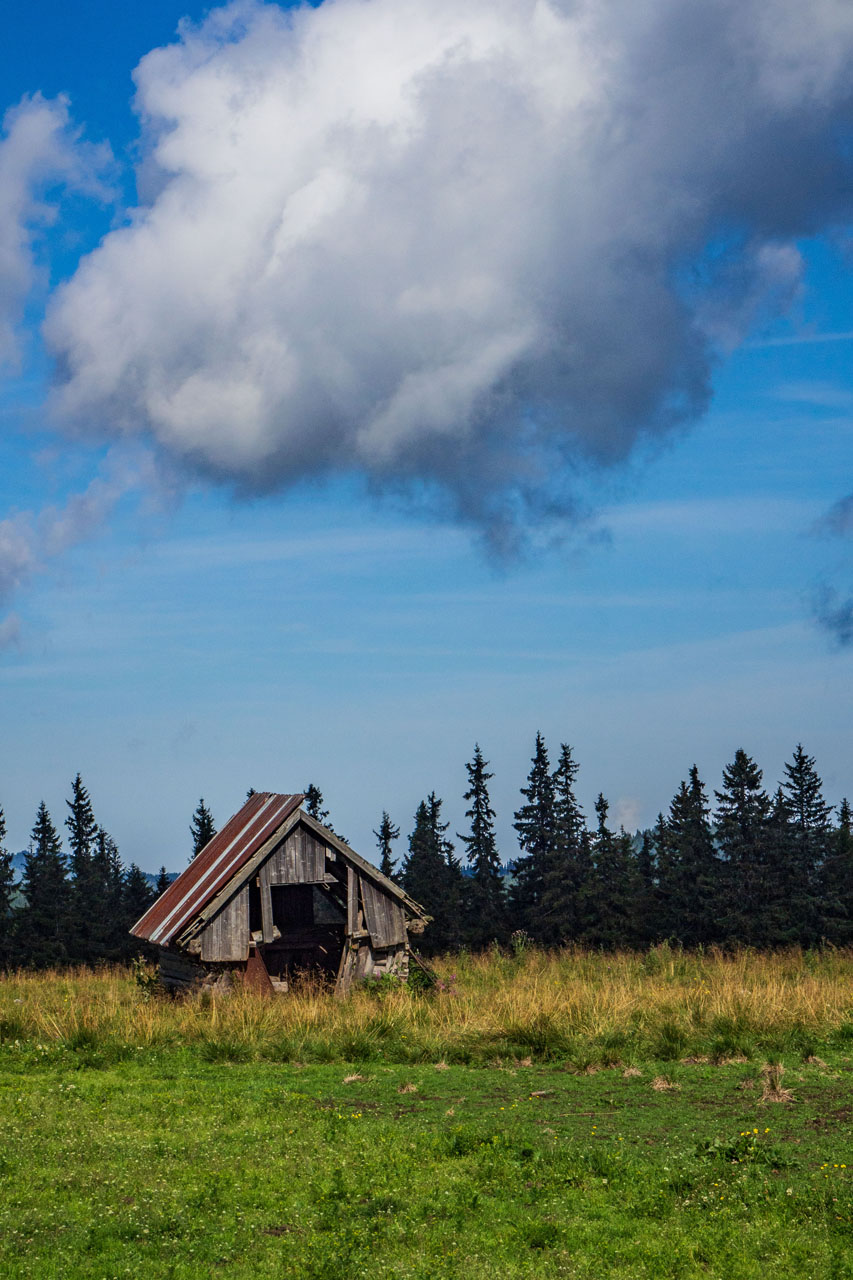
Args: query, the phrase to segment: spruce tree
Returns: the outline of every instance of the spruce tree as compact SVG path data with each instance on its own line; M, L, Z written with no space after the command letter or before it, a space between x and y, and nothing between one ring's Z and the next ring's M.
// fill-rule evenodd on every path
M461 869L452 846L445 834L450 824L441 822L441 801L433 792L418 806L413 830L409 838L409 851L401 870L401 883L406 892L426 909L432 920L424 936L423 950L433 954L457 947L460 939Z
M4 811L0 807L0 969L12 965L14 952L13 943L14 919L13 898L15 894L15 880L11 854L5 846L6 830L6 821Z
M313 783L309 783L304 792L304 806L309 815L324 825L329 826L329 811L323 807L324 802L322 793L319 787Z
M830 853L832 808L823 799L822 782L815 768L815 761L798 743L791 762L784 765L785 779L782 785L788 816L788 853L783 889L788 908L787 941L798 941L807 947L819 943L822 930L821 894L824 865Z
M155 900L156 895L147 877L135 863L131 863L123 878L121 889L121 911L124 928L124 950L128 958L141 953L150 953L151 949L130 934L130 929L145 913Z
M68 962L69 896L66 861L59 835L42 800L32 832L30 848L26 855L21 887L26 905L18 912L16 933L17 949L23 963L39 967L62 964Z
M584 817L575 794L575 781L579 767L568 744L561 744L558 764L552 776L553 824L551 839L543 858L541 913L538 936L544 944L553 945L580 938L585 926L582 890L589 877L591 869L589 841Z
M631 838L623 828L616 834L607 825L609 805L602 793L598 795L595 805L597 827L592 839L592 870L583 890L586 920L586 940L593 945L609 949L628 947L636 944L642 922L637 919L635 909L638 896L638 876Z
M69 957L75 962L88 963L99 958L93 949L92 929L97 893L92 862L92 853L97 830L89 794L78 771L72 785L72 799L65 802L69 811L64 821L69 833L68 845L70 850L69 865L71 880L69 899L70 924L68 942Z
M465 846L467 860L473 874L465 879L463 887L464 899L462 906L462 933L466 945L479 948L493 941L504 942L509 935L505 890L494 825L495 813L491 806L488 785L492 777L479 745L475 744L474 758L466 766L469 786L463 797L470 805L465 816L470 819L470 834L457 836Z
M330 812L323 807L324 803L323 795L319 787L311 782L304 792L304 806L309 815L322 824L346 844L346 837L336 831L330 819Z
M683 781L671 804L664 838L658 860L658 889L663 935L690 947L707 944L715 940L717 935L718 881L719 867L710 820L710 807L696 765L689 772L689 781Z
M823 930L828 940L837 945L846 946L853 944L853 825L850 802L845 797L839 806L837 824L831 833L828 853L823 870Z
M637 937L640 945L646 947L658 941L660 937L658 926L658 895L657 872L653 833L647 829L638 834L639 844L636 856L637 890L637 900L635 910L637 922Z
M392 878L396 859L392 855L392 844L400 836L400 827L393 823L387 811L383 810L379 828L373 831L380 856L379 868L383 875Z
M733 762L724 769L722 790L715 792L717 803L715 832L718 849L724 863L721 878L723 889L720 911L721 931L728 941L757 946L763 945L767 929L767 907L770 899L768 870L770 801L762 786L762 772L743 749L737 749Z
M172 882L173 877L167 872L165 865L162 865L158 872L155 887L155 892L158 897L162 895Z
M93 913L92 937L94 950L99 960L116 961L126 956L128 948L126 933L127 927L124 910L124 870L115 841L101 826L97 828L92 855L93 874L95 879L97 907Z
M190 830L192 838L192 852L189 859L190 862L198 855L216 834L216 829L211 811L206 806L202 797L191 819Z
M526 787L520 790L526 801L515 813L514 825L522 855L515 861L514 878L510 891L511 928L523 928L537 940L541 935L543 927L541 911L547 871L554 844L555 810L554 784L546 745L541 733L537 732L534 751Z

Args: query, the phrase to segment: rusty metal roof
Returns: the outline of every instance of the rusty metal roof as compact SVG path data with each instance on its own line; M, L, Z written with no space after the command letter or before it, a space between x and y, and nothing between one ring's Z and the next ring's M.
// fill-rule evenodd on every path
M275 833L277 829L298 809L304 797L300 794L290 795L260 792L253 795L168 887L130 931L135 936L165 946L190 923L193 918L232 878Z

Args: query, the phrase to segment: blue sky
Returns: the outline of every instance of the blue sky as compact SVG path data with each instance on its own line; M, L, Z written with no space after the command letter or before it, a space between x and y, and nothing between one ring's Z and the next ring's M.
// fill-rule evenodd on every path
M145 53L172 40L179 18L205 11L162 2L140 7L13 5L0 62L3 103L12 108L26 94L69 95L71 119L91 143L109 141L114 159L101 172L112 194L79 191L59 200L54 220L32 232L38 265L16 323L21 360L0 385L0 515L52 530L34 566L4 600L8 643L0 652L4 736L0 788L13 848L23 847L41 797L58 819L77 769L126 860L179 868L187 856L189 815L201 794L222 822L251 787L289 791L319 781L338 827L369 857L383 807L408 831L417 802L432 788L442 795L454 830L463 828L464 763L478 740L492 763L503 854L513 856L511 821L537 728L553 748L570 741L581 764L580 791L587 810L602 789L626 826L651 823L694 761L711 789L739 745L755 755L773 786L798 740L816 756L831 802L851 792L850 650L815 620L814 601L827 585L844 598L851 588L849 544L820 530L821 518L850 492L853 323L849 272L837 211L801 216L810 234L786 235L802 256L797 283L782 302L764 301L733 341L710 344L711 403L695 406L674 429L641 429L605 464L589 444L563 459L576 515L541 504L522 516L522 550L503 559L488 549L492 516L471 517L495 454L477 453L449 480L428 451L396 456L393 474L356 451L263 484L264 461L245 450L205 455L207 423L193 420L193 448L150 427L112 432L104 397L87 405L97 430L64 411L55 394L76 313L67 312L46 342L40 328L61 280L78 278L80 260L133 215L136 164L146 185L145 138L130 107L132 69ZM55 515L93 482L136 459L136 448L152 449L156 478L127 485L68 536ZM201 87L181 68L184 98L206 109ZM538 393L528 377L516 430ZM160 199L156 180L143 206Z

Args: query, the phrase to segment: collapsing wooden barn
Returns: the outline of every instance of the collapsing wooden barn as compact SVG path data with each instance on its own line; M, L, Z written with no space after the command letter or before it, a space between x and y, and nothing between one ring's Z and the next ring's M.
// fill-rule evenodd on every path
M132 934L159 947L161 981L170 988L204 985L229 986L238 975L244 982L265 990L287 990L295 975L309 972L324 975L339 993L345 993L354 981L385 974L408 977L409 933L421 933L429 917L405 892L300 807L304 796L256 792L171 884L132 929Z

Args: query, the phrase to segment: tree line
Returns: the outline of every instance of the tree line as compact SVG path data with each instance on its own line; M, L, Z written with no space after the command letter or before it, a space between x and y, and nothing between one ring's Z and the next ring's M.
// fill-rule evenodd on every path
M544 738L539 733L514 822L519 851L505 861L499 850L489 784L493 776L478 744L466 768L467 831L452 839L434 790L418 805L404 855L394 856L401 829L384 810L375 833L380 870L401 885L434 919L418 943L425 953L508 944L514 935L544 946L575 944L598 948L645 947L665 939L689 947L712 945L786 946L853 945L853 841L850 806L845 798L835 811L825 801L814 759L798 744L773 794L764 789L762 771L743 749L736 752L711 800L695 765L653 828L632 833L610 826L608 801L599 793L589 822L576 796L577 763L571 747L562 743L553 768ZM66 805L67 851L44 803L39 805L20 884L16 886L11 854L5 848L6 820L0 808L0 966L33 966L127 960L145 948L128 931L173 878L161 867L155 884L134 864L124 867L114 840L96 821L88 792L78 772ZM201 798L190 821L190 860L217 834L212 812ZM305 787L305 808L334 831L318 785Z
M155 886L135 863L125 868L114 840L95 820L90 796L79 773L73 781L66 819L68 852L63 847L62 838L43 801L38 809L19 885L15 883L13 856L5 847L6 823L4 811L0 808L0 967L43 966L127 961L141 952L140 942L129 935L129 930L171 880L162 868Z
M853 945L853 840L850 805L843 799L836 814L826 802L814 759L798 744L773 794L764 789L762 771L742 748L725 769L712 803L695 765L651 830L629 833L610 824L608 801L599 793L590 824L580 807L575 788L578 766L570 746L562 744L553 768L544 738L538 733L529 773L513 820L519 849L506 875L498 849L488 785L492 777L479 745L467 767L468 832L456 834L462 848L459 854L441 817L442 802L433 792L418 806L406 853L396 865L392 850L400 831L384 811L376 835L382 870L394 877L434 918L422 941L427 952L505 944L515 933L545 947L574 943L597 948L642 948L666 939L687 947L734 944L761 947Z

